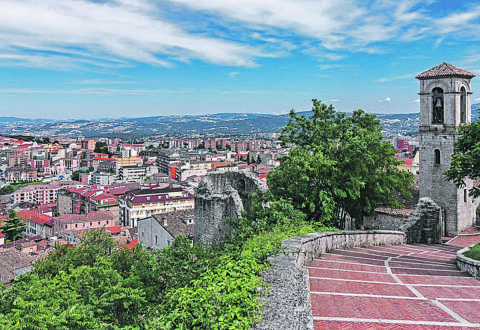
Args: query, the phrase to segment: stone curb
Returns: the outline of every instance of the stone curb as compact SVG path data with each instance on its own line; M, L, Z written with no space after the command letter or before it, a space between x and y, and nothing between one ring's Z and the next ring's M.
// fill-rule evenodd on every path
M367 231L352 231L318 232L292 237L282 242L282 247L285 249L283 253L270 259L271 268L262 273L263 280L270 285L268 294L261 298L266 304L262 313L263 317L261 323L253 325L252 329L313 329L313 320L310 296L310 287L308 270L304 268L308 263L322 253L335 249L344 249L377 245L396 245L405 243L406 237L404 232L381 230L371 230Z
M477 244L472 245L464 248L458 251L456 255L456 263L458 268L463 271L467 272L472 276L478 279L480 279L480 261L469 258L465 256L464 257L464 253L470 249L472 247L476 245Z

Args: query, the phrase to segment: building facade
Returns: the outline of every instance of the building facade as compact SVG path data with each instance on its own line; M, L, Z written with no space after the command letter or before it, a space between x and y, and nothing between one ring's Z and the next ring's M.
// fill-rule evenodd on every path
M119 199L119 211L121 224L127 227L136 227L139 219L143 219L156 214L185 210L194 208L194 196L183 188L178 188L166 187L168 188L152 189L143 189L131 191L127 193Z

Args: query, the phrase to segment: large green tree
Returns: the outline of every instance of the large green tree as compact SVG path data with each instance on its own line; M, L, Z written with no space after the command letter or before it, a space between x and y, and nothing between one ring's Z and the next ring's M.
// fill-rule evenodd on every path
M466 183L465 178L476 179L480 178L480 121L476 121L470 124L460 126L458 129L459 136L454 143L454 152L451 158L450 168L444 173L447 180L451 181L459 187L465 187ZM469 195L475 197L480 197L480 187L476 185L469 190Z
M6 237L6 242L15 241L23 238L25 236L22 234L25 230L26 226L26 222L18 216L16 212L11 208L9 211L9 216L4 225L0 226L0 230Z
M343 228L347 216L354 218L358 228L363 224L363 215L371 213L380 204L395 207L399 207L395 192L409 198L412 187L413 177L411 173L399 171L397 167L401 162L395 158L395 152L391 144L383 139L379 120L373 115L367 114L361 110L355 110L351 116L337 111L332 107L314 99L312 110L313 114L308 118L299 115L292 109L288 123L282 130L280 139L284 145L292 145L289 154L280 160L280 166L274 171L270 172L267 178L268 184L274 196L290 200L295 207L305 213L310 220Z

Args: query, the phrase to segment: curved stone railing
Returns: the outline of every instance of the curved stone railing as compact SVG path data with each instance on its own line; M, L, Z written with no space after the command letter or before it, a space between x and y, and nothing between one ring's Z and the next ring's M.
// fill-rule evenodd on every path
M405 236L404 232L377 230L369 231L351 231L321 232L292 237L282 242L282 247L286 250L281 254L271 259L271 267L262 274L264 281L270 285L270 292L262 298L266 303L262 320L259 324L254 325L253 329L313 329L313 323L312 310L309 291L310 287L308 272L304 266L321 254L334 249L344 249L377 245L396 245L405 243Z
M458 251L456 255L456 259L457 267L461 270L467 272L472 276L478 279L480 279L480 261L469 258L465 256L464 255L465 252L475 245L474 243L474 245L464 248Z

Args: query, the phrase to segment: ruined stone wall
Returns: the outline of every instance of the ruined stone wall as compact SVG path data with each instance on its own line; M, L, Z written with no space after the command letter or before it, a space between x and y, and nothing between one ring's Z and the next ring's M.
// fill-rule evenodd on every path
M443 221L443 216L440 207L430 198L426 197L420 199L416 207L410 216L406 220L404 224L398 229L406 233L406 243L420 243L433 244L441 242Z
M259 179L252 173L237 171L227 172L213 172L206 175L201 181L195 194L195 242L208 245L217 243L223 240L226 234L230 234L233 231L226 221L227 218L237 218L241 216L241 212L250 210L252 205L251 195L255 192L260 191L264 192L268 190Z
M388 213L375 212L372 214L364 217L364 230L391 230L398 231L400 227L404 223L408 216L386 214Z

